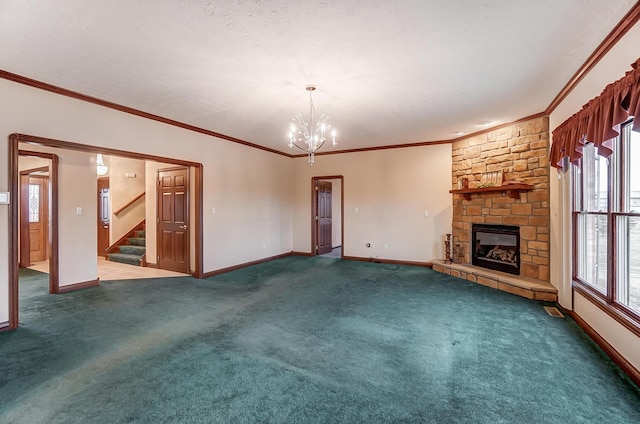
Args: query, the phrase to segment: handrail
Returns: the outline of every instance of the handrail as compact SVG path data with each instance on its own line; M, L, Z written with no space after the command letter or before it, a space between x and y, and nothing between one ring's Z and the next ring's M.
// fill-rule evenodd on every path
M146 193L144 192L143 192L137 196L123 206L113 213L116 217L117 216L132 205L137 201L143 197L144 197Z

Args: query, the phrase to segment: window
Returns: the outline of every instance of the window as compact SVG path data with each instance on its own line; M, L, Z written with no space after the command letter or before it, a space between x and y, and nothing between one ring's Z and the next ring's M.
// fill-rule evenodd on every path
M40 195L39 191L40 187L38 184L29 184L28 188L29 190L29 222L36 223L40 220L39 216L40 206Z
M573 167L573 230L574 236L573 259L573 275L574 285L593 298L612 310L632 319L636 328L640 319L640 134L631 130L631 124L622 125L620 136L613 140L614 153L607 158L600 156L592 144L584 145L582 158Z

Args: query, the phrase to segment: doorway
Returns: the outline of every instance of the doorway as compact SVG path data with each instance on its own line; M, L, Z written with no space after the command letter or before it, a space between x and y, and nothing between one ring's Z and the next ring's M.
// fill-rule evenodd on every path
M20 178L19 157L30 156L50 158L50 223L49 234L50 248L49 275L49 293L61 293L96 286L99 280L68 283L60 289L59 282L59 234L60 230L58 212L58 156L52 153L27 150L28 146L33 145L35 149L48 148L90 153L99 153L152 161L168 164L188 167L191 172L193 200L192 209L193 237L192 241L194 276L198 278L204 278L203 263L202 209L203 189L203 164L151 155L134 153L125 151L21 134L11 134L8 138L9 176L10 174L9 199L19 199L20 191ZM9 218L8 233L9 237L9 320L8 325L1 327L0 331L19 328L19 228L20 224L19 213L19 201L10 202L8 214ZM95 252L95 243L90 252ZM94 193L91 202L95 202Z
M323 255L330 257L342 258L344 255L344 176L321 176L312 178L312 247L311 245L312 256Z

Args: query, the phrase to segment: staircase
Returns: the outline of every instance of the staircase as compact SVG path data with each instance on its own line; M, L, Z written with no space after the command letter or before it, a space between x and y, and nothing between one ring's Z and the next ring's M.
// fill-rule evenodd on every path
M115 245L109 248L108 251L114 251L114 253L107 253L108 260L137 266L144 266L144 256L146 252L146 243L145 232L144 228L139 230L133 230L130 234L123 238Z

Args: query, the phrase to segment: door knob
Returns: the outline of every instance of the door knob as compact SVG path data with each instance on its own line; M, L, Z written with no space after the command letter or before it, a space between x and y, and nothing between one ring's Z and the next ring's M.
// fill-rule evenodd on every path
M183 225L181 226L178 227L182 229L187 229L187 225Z

